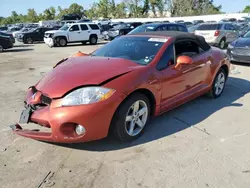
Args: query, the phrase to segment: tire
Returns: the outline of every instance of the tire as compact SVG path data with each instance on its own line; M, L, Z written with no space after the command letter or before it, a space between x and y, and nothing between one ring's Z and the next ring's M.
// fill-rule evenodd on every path
M67 40L65 38L61 37L58 39L58 44L60 47L64 47L67 46Z
M2 45L0 45L0 53L4 51L2 50L4 50Z
M90 44L93 45L97 44L97 40L98 40L96 36L95 35L91 35L89 41Z
M26 39L26 43L29 44L33 44L33 39L29 37L29 38Z
M83 45L87 45L85 44L88 42L84 41L82 43Z
M150 111L151 109L149 99L143 94L139 93L135 93L123 102L116 112L114 117L112 121L111 130L116 139L117 139L121 141L131 141L137 139L144 131L144 129L148 122L150 117ZM134 112L134 107L138 106L139 104L139 106L138 110ZM139 112L143 113L142 115L137 112ZM140 121L140 125L138 124Z
M216 75L216 76L213 82L212 87L212 88L208 94L208 96L215 99L220 97L222 94L224 90L227 78L227 76L224 70L224 69L221 68ZM222 78L223 76L223 80Z
M124 31L120 31L119 34L120 36L125 35L125 32Z
M219 48L221 49L225 49L226 45L226 40L224 38L220 40L222 41L219 42Z

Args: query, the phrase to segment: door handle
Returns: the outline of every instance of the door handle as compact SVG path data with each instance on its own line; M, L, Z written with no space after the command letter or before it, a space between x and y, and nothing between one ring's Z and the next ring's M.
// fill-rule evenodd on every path
M79 34L82 32L77 32Z
M87 32L90 33L90 31Z

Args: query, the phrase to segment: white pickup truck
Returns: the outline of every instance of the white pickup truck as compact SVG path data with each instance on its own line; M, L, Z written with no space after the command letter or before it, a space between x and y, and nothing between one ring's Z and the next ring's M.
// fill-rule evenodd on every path
M93 45L97 43L99 38L101 38L101 33L100 29L98 25L93 23L75 23L71 24L66 24L61 28L58 30L54 30L46 32L45 33L44 37L44 41L49 47L59 46L63 47L67 45L67 43L71 43L82 42L84 45L88 42Z

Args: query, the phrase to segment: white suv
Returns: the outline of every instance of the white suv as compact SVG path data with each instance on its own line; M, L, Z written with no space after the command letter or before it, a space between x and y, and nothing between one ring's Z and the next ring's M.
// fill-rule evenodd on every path
M100 29L98 25L93 23L76 23L72 24L67 24L58 30L49 31L45 32L44 38L44 42L49 46L51 47L55 46L59 46L63 47L67 45L67 43L71 43L82 42L84 45L88 42L93 45L97 43L98 39L101 38L101 33Z

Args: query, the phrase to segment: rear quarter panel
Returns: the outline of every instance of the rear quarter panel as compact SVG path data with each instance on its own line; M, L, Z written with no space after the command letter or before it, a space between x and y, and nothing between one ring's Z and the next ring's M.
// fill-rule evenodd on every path
M225 65L228 67L228 71L230 71L230 61L228 55L224 52L218 48L214 47L212 47L212 52L211 50L212 55L211 60L210 70L209 75L210 73L210 80L211 78L210 82L212 86L213 80L214 80L217 73L222 66Z

